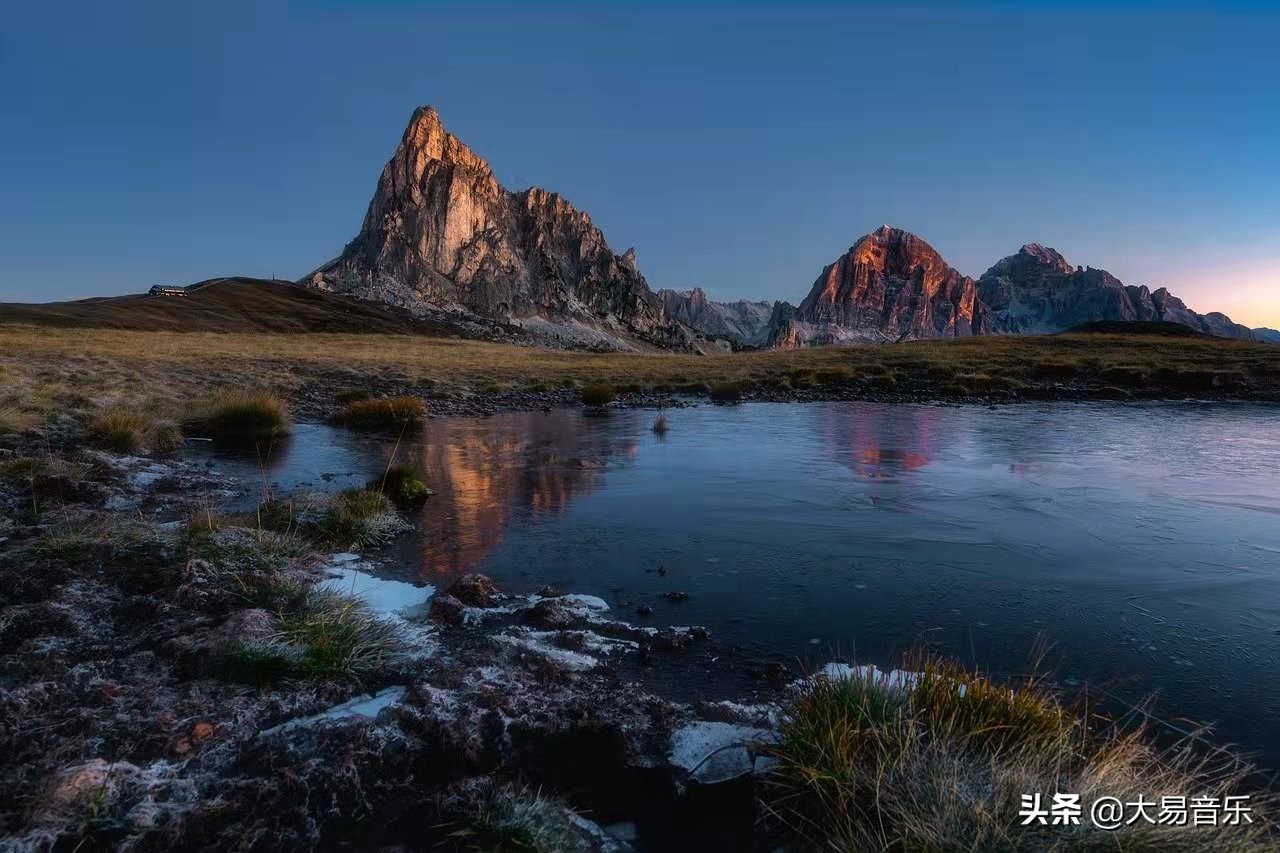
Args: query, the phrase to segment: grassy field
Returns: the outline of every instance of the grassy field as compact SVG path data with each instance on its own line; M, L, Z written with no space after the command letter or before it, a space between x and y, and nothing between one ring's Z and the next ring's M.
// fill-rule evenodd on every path
M289 397L316 383L339 389L399 383L427 396L553 389L568 385L607 384L624 393L642 390L704 394L721 384L738 384L747 394L830 389L921 397L1102 396L1214 396L1280 400L1280 347L1210 338L1176 338L1153 335L1071 334L1034 337L995 337L791 351L764 351L709 356L570 352L417 335L329 333L214 333L52 328L6 324L0 330L0 424L18 425L62 407L95 408L119 402L141 403L178 411L195 398L225 386L271 390Z

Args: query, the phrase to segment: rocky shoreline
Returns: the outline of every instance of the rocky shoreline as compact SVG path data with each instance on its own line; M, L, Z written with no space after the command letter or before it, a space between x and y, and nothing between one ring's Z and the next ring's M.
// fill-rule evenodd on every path
M0 777L0 832L6 849L114 848L267 849L432 842L446 849L473 849L466 834L484 810L507 800L540 804L540 820L566 831L563 849L626 850L639 832L664 849L697 848L697 832L748 840L756 836L754 803L744 745L767 721L768 709L724 703L677 703L653 694L620 671L623 658L650 666L715 643L705 629L637 627L615 618L601 599L546 589L535 595L504 595L482 576L465 576L445 592L377 576L375 554L325 553L247 524L219 523L195 557L192 529L241 487L179 458L114 455L81 447L72 424L64 424L46 473L4 482L2 496L10 522L0 534L0 679L0 750L6 757ZM229 674L229 650L279 643L282 617L244 592L250 576L337 594L386 627L393 639L374 664L348 677L271 679L260 684ZM1 460L12 464L26 449L9 436ZM709 795L723 806L709 822L698 803ZM674 810L690 817L686 830L666 817ZM711 754L727 746L732 760Z
M533 594L505 592L481 575L465 575L441 590L415 580L396 580L383 547L410 528L388 497L370 492L272 496L250 513L221 511L250 488L180 455L94 450L81 420L65 415L37 431L0 436L0 817L0 849L327 849L748 850L809 849L766 797L785 719L811 680L779 663L762 669L735 701L711 700L705 677L722 657L746 667L703 626L637 626L597 597L544 587ZM876 711L907 706L900 691L920 677L913 672L878 673L837 662L820 671L821 679L888 690ZM493 395L510 409L575 403L576 389ZM957 671L939 670L933 678L971 687L1002 710L1013 693ZM1101 762L1119 748L1136 769L1166 760L1133 740L1098 747ZM303 393L294 405L306 416L335 417L332 390ZM629 392L617 406L697 405L697 399ZM493 414L464 398L447 398L432 417ZM1069 720L1049 696L1028 695L1036 714ZM975 815L1005 806L999 786L991 786ZM842 399L800 389L781 399ZM1055 772L1060 758L1046 751L1046 768L1015 772ZM1125 771L1123 786L1146 773ZM384 394L410 390L388 382ZM773 399L752 390L743 399Z
M788 403L849 402L951 406L974 405L991 406L1038 402L1245 402L1280 403L1280 394L1263 388L1258 390L1209 386L1193 393L1087 386L1063 383L975 393L956 393L929 384L890 390L875 382L827 385L806 388L757 386L739 389L728 403L751 402ZM376 397L416 396L428 402L430 418L488 417L499 413L581 407L581 391L576 387L534 390L518 388L489 393L476 393L465 387L442 388L437 384L382 377L366 377L360 385ZM712 399L713 386L678 391L663 389L619 390L615 407L651 409L678 408L726 402ZM307 419L322 420L334 418L335 407L333 384L325 379L310 382L290 395L292 404Z

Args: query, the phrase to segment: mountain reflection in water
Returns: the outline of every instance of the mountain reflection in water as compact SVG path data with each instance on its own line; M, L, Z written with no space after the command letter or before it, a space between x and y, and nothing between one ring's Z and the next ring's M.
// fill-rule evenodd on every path
M1065 684L1088 683L1133 703L1159 693L1158 713L1220 723L1222 733L1280 762L1280 608L1280 424L1275 407L1244 405L1027 404L1000 408L830 404L707 406L667 411L671 431L663 438L650 431L656 412L619 410L603 418L566 410L433 422L395 449L396 460L419 463L434 494L418 516L420 534L394 546L400 571L445 589L454 574L480 570L511 591L534 591L545 584L604 597L626 618L639 604L655 608L652 624L703 625L743 655L788 660L840 650L877 663L919 643L1006 674L1023 671L1036 644L1049 643L1052 674ZM396 440L317 425L299 425L291 441L263 465L274 490L350 488L383 472ZM215 462L257 484L262 478L257 462L217 457ZM690 595L675 605L661 596L674 589Z
M499 544L514 516L532 523L543 517L562 514L576 496L590 492L599 483L604 465L612 458L632 459L636 453L635 439L614 436L595 427L588 419L540 413L514 413L497 418L428 424L406 456L423 470L425 480L436 493L423 509L418 521L421 537L416 549L424 580L441 574L462 573L477 569Z

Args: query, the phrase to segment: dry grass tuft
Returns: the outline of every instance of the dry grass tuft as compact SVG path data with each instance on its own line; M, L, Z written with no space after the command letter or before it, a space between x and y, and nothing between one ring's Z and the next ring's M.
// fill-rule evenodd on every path
M205 403L202 414L197 418L217 438L234 441L274 438L287 434L290 424L287 406L281 398L272 393L263 391L244 391L229 389L216 394Z
M175 450L182 445L183 439L181 429L171 421L157 419L143 411L122 405L116 405L103 410L91 418L88 429L91 440L102 447L121 453L158 451L163 452Z
M847 678L818 676L802 687L783 712L779 743L769 749L777 762L766 782L765 806L815 849L864 850L1224 850L1275 850L1274 799L1269 793L1252 797L1255 823L1212 827L1153 825L1143 819L1109 832L1090 822L1087 805L1105 794L1127 803L1169 795L1221 797L1249 793L1253 770L1243 761L1220 750L1207 753L1190 741L1165 749L1158 748L1144 730L1127 730L1063 704L1056 695L1034 681L1020 686L1002 685L951 662L918 656L904 664L919 675L912 686L889 686L871 670ZM1021 796L1038 792L1050 803L1055 792L1079 793L1086 809L1080 824L1069 827L1020 823Z
M603 407L617 399L617 393L612 386L604 384L591 384L583 388L581 392L581 398L583 405L590 407Z
M370 429L395 429L419 424L426 419L428 408L423 401L415 397L394 397L351 401L344 408L342 418L349 426Z

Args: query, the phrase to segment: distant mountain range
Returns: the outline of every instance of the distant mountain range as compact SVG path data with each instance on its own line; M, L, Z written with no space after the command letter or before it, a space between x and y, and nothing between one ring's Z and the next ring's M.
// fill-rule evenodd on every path
M792 348L825 344L1053 332L1091 321L1170 321L1219 337L1280 342L1280 331L1246 328L1220 313L1198 314L1164 288L1126 285L1104 270L1071 266L1057 251L1033 242L995 264L976 281L953 268L921 237L886 225L863 237L823 270L797 307L784 302L714 302L701 289L652 291L638 269L634 249L615 255L591 219L557 194L537 188L512 193L498 182L489 165L443 126L434 107L416 109L393 156L385 166L359 232L338 257L299 282L305 286L394 306L424 317L443 313L518 326L530 338L555 345L627 350L653 348L707 351L719 345Z

